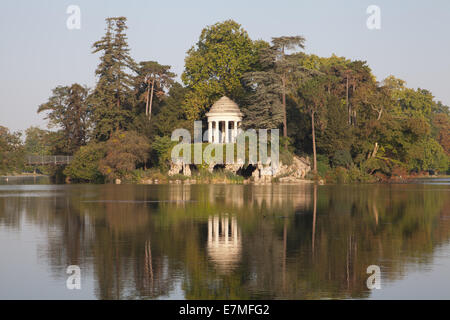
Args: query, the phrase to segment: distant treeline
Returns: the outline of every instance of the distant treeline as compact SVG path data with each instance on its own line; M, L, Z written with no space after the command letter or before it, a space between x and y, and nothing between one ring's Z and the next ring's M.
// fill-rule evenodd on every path
M167 153L171 146L170 135L175 128L192 129L194 120L204 120L206 112L216 100L225 95L237 102L245 116L243 126L249 128L279 128L283 134L282 145L288 152L311 157L315 175L329 180L354 181L367 181L424 172L446 173L449 168L450 142L450 116L448 107L435 100L431 92L424 89L410 89L405 82L392 76L378 83L366 61L353 61L333 55L327 58L304 54L305 40L302 36L273 37L270 43L260 40L252 40L239 24L230 20L204 28L197 43L187 52L184 71L181 77L183 84L177 82L170 66L153 61L136 62L131 56L126 34L126 17L107 18L105 35L92 45L92 53L99 54L100 61L95 73L98 81L93 89L77 84L55 87L47 102L39 106L37 112L45 114L50 130L44 130L34 127L28 128L23 142L19 133L12 133L0 126L0 173L26 170L24 154L41 154L74 155L74 162L64 170L64 174L77 181L102 181L131 178L137 170L144 171L151 168L167 169Z

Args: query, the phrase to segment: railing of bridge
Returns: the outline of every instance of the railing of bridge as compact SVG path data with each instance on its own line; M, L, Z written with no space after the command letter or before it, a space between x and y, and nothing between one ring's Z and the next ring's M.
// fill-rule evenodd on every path
M52 155L38 156L40 155L32 155L27 157L28 166L29 165L67 165L71 162L73 158L72 156Z

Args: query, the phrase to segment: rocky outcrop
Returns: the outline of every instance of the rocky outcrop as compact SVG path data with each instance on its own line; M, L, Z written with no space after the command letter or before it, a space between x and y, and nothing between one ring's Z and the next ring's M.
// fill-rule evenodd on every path
M311 167L308 159L293 156L292 164L288 165L284 165L280 160L280 165L274 177L279 177L281 181L281 179L285 177L290 177L298 179L305 179L307 175L311 170Z
M169 176L173 176L179 174L181 174L185 176L190 176L192 175L191 170L189 164L184 164L183 162L179 161L177 162L172 162L171 165L170 169L168 173Z
M269 161L269 164L265 165L258 163L255 170L252 174L253 181L256 183L271 183L273 178L277 178L281 182L286 182L293 183L302 181L311 170L308 159L300 158L294 155L291 165L283 164L280 160L278 168L275 168Z
M225 166L225 170L232 172L235 174L237 174L240 169L242 169L243 165L241 164L226 164Z
M278 178L278 181L285 183L293 183L303 181L311 170L310 164L308 159L293 156L292 163L288 165L284 164L280 161L277 167L273 166L270 159L266 165L259 162L252 167L251 177L253 182L259 184L271 183L274 178ZM191 176L192 174L189 165L183 164L181 161L176 163L172 163L169 172L169 176L173 176L178 174L182 174L186 176ZM237 174L239 171L243 171L250 165L239 164L227 164L223 166L224 170ZM210 163L207 170L212 173L217 166L217 163Z

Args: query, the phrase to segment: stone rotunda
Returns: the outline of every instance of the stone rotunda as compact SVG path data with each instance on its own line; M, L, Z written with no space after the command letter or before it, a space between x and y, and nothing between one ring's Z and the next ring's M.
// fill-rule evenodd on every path
M208 143L235 143L238 135L238 131L241 125L243 115L240 110L237 104L229 98L224 96L214 103L210 110L206 115L208 120Z

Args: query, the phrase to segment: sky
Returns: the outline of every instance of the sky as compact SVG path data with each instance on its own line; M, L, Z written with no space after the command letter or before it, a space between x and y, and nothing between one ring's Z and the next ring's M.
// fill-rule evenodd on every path
M224 20L232 19L240 23L253 40L260 39L270 41L271 37L286 35L303 35L306 39L306 52L324 56L336 55L366 61L379 81L391 74L406 81L409 87L427 89L446 105L450 105L450 0L421 1L413 0L339 0L256 0L229 0L225 1L205 0L176 1L130 0L126 1L106 0L75 1L53 0L0 0L0 125L8 127L13 131L25 129L33 125L45 128L46 122L43 115L37 115L37 108L49 98L52 89L59 85L84 84L91 87L95 85L95 69L100 57L91 53L93 43L102 37L105 27L105 17L124 16L128 18L128 37L132 56L136 61L153 60L172 66L175 73L181 75L187 50L197 42L201 31L204 27ZM366 11L371 4L380 7L381 27L378 31L367 29L366 22L370 15ZM65 12L70 5L78 5L81 13L81 29L68 29L66 23L70 15Z

